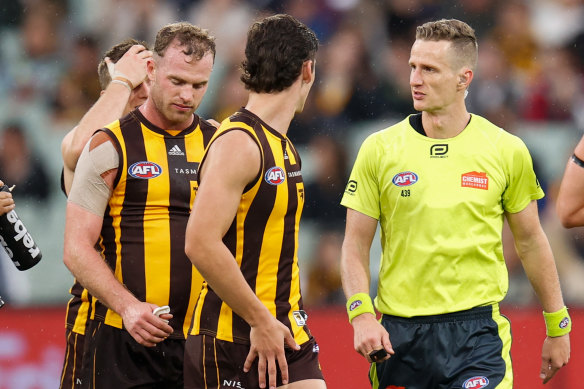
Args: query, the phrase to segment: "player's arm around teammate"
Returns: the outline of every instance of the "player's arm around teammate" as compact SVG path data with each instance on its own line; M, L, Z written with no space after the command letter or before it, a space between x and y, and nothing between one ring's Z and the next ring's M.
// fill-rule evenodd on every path
M77 167L76 175L86 179L76 179L73 183L66 214L64 261L66 265L80 283L95 297L122 316L125 328L137 342L145 346L153 346L167 338L173 332L173 328L160 319L169 319L173 316L168 314L157 317L151 313L158 306L145 302L141 302L116 279L111 269L93 246L98 240L103 223L103 216L112 190L114 179L117 173L117 154L110 138L102 131L93 136L81 155ZM86 180L92 183L92 187L88 189L83 187Z
M146 65L148 60L152 58L152 52L148 50L142 45L134 45L114 64L107 58L108 69L111 80L103 89L100 97L96 102L86 113L76 127L66 134L61 145L61 151L64 164L64 179L66 191L70 189L78 159L85 145L96 130L116 120L145 101L148 92L143 83L146 77ZM128 109L127 104L133 104Z
M527 276L530 281L545 312L550 313L560 312L564 309L564 305L558 276L551 248L539 221L536 201L532 201L525 209L516 213L505 213L514 237L516 249L520 257ZM570 343L569 334L557 336L550 332L550 325L548 324L548 335L544 342L542 350L542 360L540 372L540 377L545 384L555 375L560 368L568 363L570 355Z
M567 164L563 178L561 182L560 188L557 200L557 212L563 225L568 228L584 225L584 137L581 138L575 149L573 154Z
M344 291L348 301L353 296L360 296L361 309L369 307L369 312L365 311L350 320L354 330L354 349L368 360L371 364L370 353L375 350L385 349L388 355L376 362L388 359L394 354L388 333L384 327L377 321L369 295L370 279L370 250L377 226L378 220L352 209L348 208L347 212L345 236L343 243L341 262L341 273Z

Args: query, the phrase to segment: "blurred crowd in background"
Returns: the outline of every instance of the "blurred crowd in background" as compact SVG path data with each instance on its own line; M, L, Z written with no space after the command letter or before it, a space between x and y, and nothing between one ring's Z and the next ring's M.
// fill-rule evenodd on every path
M306 190L300 253L304 300L308 308L345 304L338 272L346 209L338 205L358 147L368 134L386 127L413 113L409 83L409 52L417 24L441 18L459 18L475 28L479 41L479 64L467 98L469 111L481 115L526 141L547 197L539 203L542 222L553 247L568 306L584 306L584 231L580 228L565 230L555 215L554 197L568 157L584 125L584 0L569 0L187 0L1 0L0 5L0 179L15 187L16 209L43 250L44 258L37 267L20 274L7 260L0 264L0 295L15 305L65 304L72 279L62 262L65 197L60 191L60 141L99 97L100 90L96 69L103 52L128 36L153 43L156 32L166 23L185 20L210 30L216 38L217 55L208 93L197 113L220 121L244 104L247 94L239 80L246 30L255 19L269 13L290 13L315 30L322 45L317 57L316 81L303 112L295 118L288 134L301 153ZM510 274L510 292L506 302L520 306L535 302L511 242L504 247ZM378 261L379 249L373 250L372 261Z

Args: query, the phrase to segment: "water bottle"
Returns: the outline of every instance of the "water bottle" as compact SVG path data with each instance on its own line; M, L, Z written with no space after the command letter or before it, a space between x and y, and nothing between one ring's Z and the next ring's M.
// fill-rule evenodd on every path
M42 259L42 254L27 229L14 210L0 216L0 243L17 268L21 271L27 270L37 264ZM5 184L0 189L0 191L9 191L9 189Z

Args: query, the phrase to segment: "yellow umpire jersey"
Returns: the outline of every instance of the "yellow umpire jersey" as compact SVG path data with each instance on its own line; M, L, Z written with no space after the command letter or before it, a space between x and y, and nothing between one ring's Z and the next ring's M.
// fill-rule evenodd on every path
M408 117L395 125L371 135L365 140L359 152L341 203L347 207L379 220L381 231L382 258L375 303L380 312L403 317L442 314L500 302L508 291L508 276L503 254L501 236L505 212L516 213L522 210L533 200L544 196L535 175L530 155L522 140L474 114L467 127L455 137L447 139L431 139L415 128L421 128L421 114Z
M120 157L118 172L114 182L114 188L105 212L99 244L103 256L119 281L123 284L140 300L163 306L169 304L173 317L169 323L174 329L172 338L186 338L196 300L201 289L202 279L184 252L185 231L197 187L197 169L205 148L216 128L195 115L192 125L182 131L171 133L152 124L136 109L123 118L107 126L103 131L111 137ZM93 318L113 327L122 328L122 320L120 316L94 298Z
M306 325L306 315L302 307L297 253L298 249L298 229L304 201L304 188L299 155L288 138L271 128L258 117L249 111L242 109L222 123L211 142L230 131L245 131L257 144L261 153L261 167L257 178L244 189L234 221L222 240L235 258L246 281L262 302L278 320L289 327L297 343L302 344L309 340L310 334ZM191 335L206 334L221 340L245 344L249 343L250 326L234 312L216 294L205 281L197 305Z

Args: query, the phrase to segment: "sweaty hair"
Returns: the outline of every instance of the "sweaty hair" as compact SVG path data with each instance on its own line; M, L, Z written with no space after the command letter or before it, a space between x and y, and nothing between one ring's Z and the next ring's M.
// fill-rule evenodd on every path
M111 76L108 70L105 60L108 56L113 63L117 63L122 56L134 45L143 45L147 50L148 48L147 43L130 38L125 40L109 49L107 52L105 52L101 60L98 65L98 75L101 88L105 90L111 81Z
M429 22L417 27L416 32L416 39L434 41L450 41L455 52L455 56L458 60L458 65L468 65L473 71L476 67L478 54L478 45L474 29L467 24L457 19L441 19L441 20Z
M188 56L191 56L198 61L204 57L208 52L212 53L214 61L216 51L215 42L215 38L209 34L208 30L199 27L187 22L178 22L165 25L157 34L154 46L154 52L162 58L166 50L176 38L182 48L183 53Z
M241 65L243 72L241 79L247 89L257 93L279 92L291 86L301 73L302 65L306 60L314 60L318 49L318 40L312 30L290 15L280 14L270 16L254 23L248 31L245 53L245 59Z

